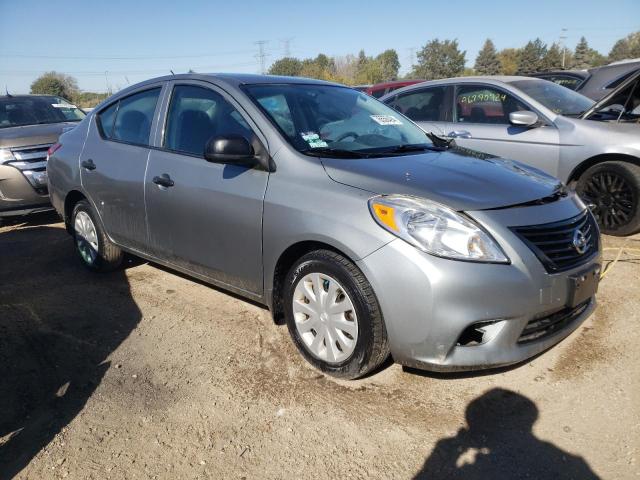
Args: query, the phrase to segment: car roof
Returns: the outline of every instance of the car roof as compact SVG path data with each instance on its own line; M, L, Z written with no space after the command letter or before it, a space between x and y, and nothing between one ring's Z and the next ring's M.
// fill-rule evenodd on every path
M15 94L10 94L8 95L0 95L0 99L12 99L10 98L19 99L24 99L38 97L51 97L62 98L57 95L49 94L19 94L13 95Z
M185 74L175 74L152 78L126 88L122 91L127 91L136 89L147 84L177 80L217 80L235 86L254 84L299 84L340 85L336 83L302 77L294 77L256 74L236 73L187 73Z
M376 89L384 87L399 85L409 85L417 83L424 82L424 80L418 79L409 79L405 80L399 80L384 82L382 82L369 86L370 89Z
M430 86L455 84L462 83L474 83L481 82L498 86L521 80L547 81L545 80L536 78L521 76L512 76L499 75L495 76L474 76L454 77L450 78L426 81L414 84L395 90L380 98L381 102L391 97L391 96Z
M549 70L551 71L537 72L530 75L532 77L541 77L547 75L565 75L574 76L582 78L585 78L589 76L589 72L586 70Z

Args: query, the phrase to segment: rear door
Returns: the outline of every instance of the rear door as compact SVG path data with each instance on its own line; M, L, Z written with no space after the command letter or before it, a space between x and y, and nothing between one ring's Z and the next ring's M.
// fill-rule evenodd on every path
M538 168L552 175L558 175L559 145L559 133L555 126L540 116L542 125L534 127L515 126L510 123L509 114L516 111L533 110L524 101L505 90L491 85L475 84L461 84L456 86L454 97L454 114L453 123L446 136L453 139L460 146L506 158L520 161Z
M206 82L189 81L171 84L172 90L162 131L150 155L145 185L150 244L154 255L194 273L253 294L262 294L262 221L263 201L269 173L261 169L211 163L203 159L206 142L214 136L234 134L245 136L250 142L257 138L266 147L266 140L239 105L226 92ZM158 184L158 177L170 180L170 186Z
M385 103L402 113L416 123L426 132L430 132L441 136L446 133L448 125L452 122L451 101L452 86L434 86L417 89L414 89L397 95Z
M146 251L147 235L144 196L144 180L149 152L149 144L152 127L157 118L157 106L162 88L162 84L157 84L122 98L103 108L95 117L90 126L85 146L80 159L82 185L99 214L109 236L118 244L140 251Z

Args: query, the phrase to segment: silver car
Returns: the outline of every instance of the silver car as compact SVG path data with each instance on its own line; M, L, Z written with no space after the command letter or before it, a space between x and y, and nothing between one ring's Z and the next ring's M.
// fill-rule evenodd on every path
M48 164L51 199L73 237L82 262L91 270L102 271L119 267L125 251L188 274L268 306L276 320L284 318L297 348L310 363L331 375L354 379L377 368L390 355L399 363L432 370L468 370L518 363L551 347L576 329L593 312L600 267L600 241L596 221L583 202L554 178L525 165L468 150L432 143L420 128L379 101L353 89L321 81L253 75L191 74L163 77L132 86L105 101L54 146Z
M640 231L640 72L628 78L598 103L580 94L545 80L526 77L466 77L426 82L395 91L381 100L413 120L425 130L454 140L457 145L526 163L559 178L576 189L591 207L604 233L614 235L630 235Z

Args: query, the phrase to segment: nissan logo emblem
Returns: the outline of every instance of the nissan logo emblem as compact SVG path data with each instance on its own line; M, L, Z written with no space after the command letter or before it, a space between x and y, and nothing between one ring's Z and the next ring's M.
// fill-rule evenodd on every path
M579 254L583 254L586 252L588 245L587 240L584 234L581 230L577 229L573 235L572 244L575 249Z

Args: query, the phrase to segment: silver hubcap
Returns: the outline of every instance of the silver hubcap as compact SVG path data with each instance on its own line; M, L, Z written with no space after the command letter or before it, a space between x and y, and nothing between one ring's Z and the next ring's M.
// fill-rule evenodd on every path
M76 243L79 251L84 261L90 264L94 263L97 256L98 248L97 232L94 224L89 215L83 211L79 211L76 215L74 224Z
M356 314L351 300L344 289L333 277L320 273L311 273L304 276L298 283L295 289L293 299L293 311L296 328L307 350L315 357L329 363L339 363L350 357L356 346L358 335L358 324Z

